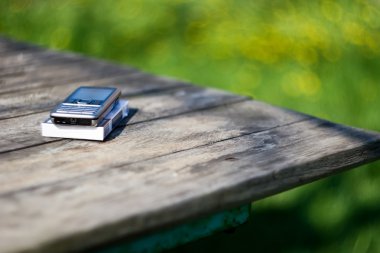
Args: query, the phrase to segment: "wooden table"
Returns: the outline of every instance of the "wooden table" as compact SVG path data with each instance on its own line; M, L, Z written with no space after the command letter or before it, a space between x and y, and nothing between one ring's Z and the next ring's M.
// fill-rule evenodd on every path
M310 116L218 90L202 88L168 78L151 75L134 69L84 57L74 54L56 52L2 38L0 42L0 186L0 252L64 252L91 248L185 223L191 220L227 210L377 159L380 157L380 134L336 124ZM105 142L49 138L40 137L40 124L48 115L49 110L79 85L106 85L119 87L135 113L129 120L117 128Z

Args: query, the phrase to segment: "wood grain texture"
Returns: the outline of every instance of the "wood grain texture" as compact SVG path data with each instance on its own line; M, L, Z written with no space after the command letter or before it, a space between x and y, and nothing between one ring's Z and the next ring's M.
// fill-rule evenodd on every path
M239 101L247 100L247 98L233 95L225 92L209 89L204 89L192 86L188 86L180 85L179 87L137 96L122 96L128 99L132 107L132 111L138 110L128 122L130 124L135 124L141 122L172 116L201 109L205 109L216 106L232 103ZM0 153L8 152L32 146L39 145L50 142L56 142L58 138L48 138L40 136L40 123L48 117L49 112L40 103L39 108L44 111L40 113L35 113L26 116L0 120L0 128L4 130L0 134ZM58 94L54 96L59 102ZM22 101L23 96L19 98Z
M0 73L2 88L1 93L9 93L37 87L48 87L52 85L56 85L73 81L83 81L87 79L95 79L133 71L133 69L123 69L115 65L99 61L99 62L76 55L68 55L60 59L55 52L56 57L46 57L46 55L52 54L48 52L35 52L34 54L28 55L22 53L12 56L12 59L17 59L16 65L9 68L3 68ZM6 64L11 60L9 59L2 59L0 54L0 61ZM38 59L40 55L42 59ZM54 83L58 81L58 84Z
M68 252L82 250L123 238L139 235L271 195L380 158L380 134L336 124L299 113L217 90L200 88L178 81L146 74L134 69L122 67L71 54L63 54L0 38L0 162L0 252L10 253L21 252ZM46 117L51 107L78 86L82 84L119 86L137 112L128 121L124 121L111 135L106 142L45 138L40 136L39 123ZM26 103L34 104L28 107Z
M207 213L273 194L379 157L380 153L380 137L376 134L366 133L315 119L299 122L265 131L233 137L166 155L127 164L112 164L108 167L79 177L3 194L0 198L2 208L0 211L1 217L7 217L0 224L0 231L4 240L0 243L8 247L6 252L28 249L51 251L67 251L80 248L142 232L165 225L171 224ZM6 242L19 241L17 245ZM70 170L70 165L65 170Z
M1 187L0 194L23 188L29 188L100 170L132 163L200 146L230 138L287 124L307 118L307 116L267 105L259 102L248 101L184 114L169 118L163 118L152 121L144 121L139 124L129 124L126 128L122 126L113 133L105 143L82 141L74 141L59 143L55 142L50 144L23 149L10 153L0 154L0 159L5 162L0 171L0 183ZM91 161L91 166L83 162L84 161Z
M39 106L41 100L49 100L57 102L58 96L61 100L63 95L70 93L73 88L83 84L99 86L107 84L117 86L124 89L123 93L139 93L143 91L155 90L180 84L187 85L182 82L168 78L155 76L147 74L126 66L122 66L103 61L88 58L75 54L64 53L64 54L52 51L40 50L23 52L18 53L14 52L11 56L5 57L0 54L0 82L1 86L0 95L0 119L9 116L13 116L9 112L19 108L12 103L25 96L29 95L29 101L32 105Z
M116 75L106 78L100 78L96 80L90 79L83 81L69 82L65 85L60 82L55 82L56 86L48 87L41 87L34 89L29 89L9 94L0 94L0 121L5 119L23 116L44 111L49 111L59 102L73 91L77 87L82 85L93 86L104 86L106 85L120 88L125 97L129 97L154 92L158 92L162 90L189 86L190 85L179 81L162 77L163 78L156 77L138 72L120 75Z

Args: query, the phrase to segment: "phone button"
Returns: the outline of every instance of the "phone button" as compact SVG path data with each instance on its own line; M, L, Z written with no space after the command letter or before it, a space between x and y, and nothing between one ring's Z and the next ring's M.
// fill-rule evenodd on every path
M80 113L87 114L95 114L97 110L84 110Z

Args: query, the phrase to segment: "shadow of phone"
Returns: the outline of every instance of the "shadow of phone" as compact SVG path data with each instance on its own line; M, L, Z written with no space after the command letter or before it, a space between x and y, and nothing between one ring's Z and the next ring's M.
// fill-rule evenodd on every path
M108 135L104 141L105 142L112 140L119 136L123 131L131 119L138 111L138 109L136 108L129 108L128 116L121 120L116 128Z

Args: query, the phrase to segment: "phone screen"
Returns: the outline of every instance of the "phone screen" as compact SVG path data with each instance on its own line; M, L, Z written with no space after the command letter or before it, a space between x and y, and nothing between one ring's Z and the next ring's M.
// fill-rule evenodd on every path
M82 104L102 105L107 99L115 90L114 88L110 88L84 87L80 87L64 101L65 103Z

